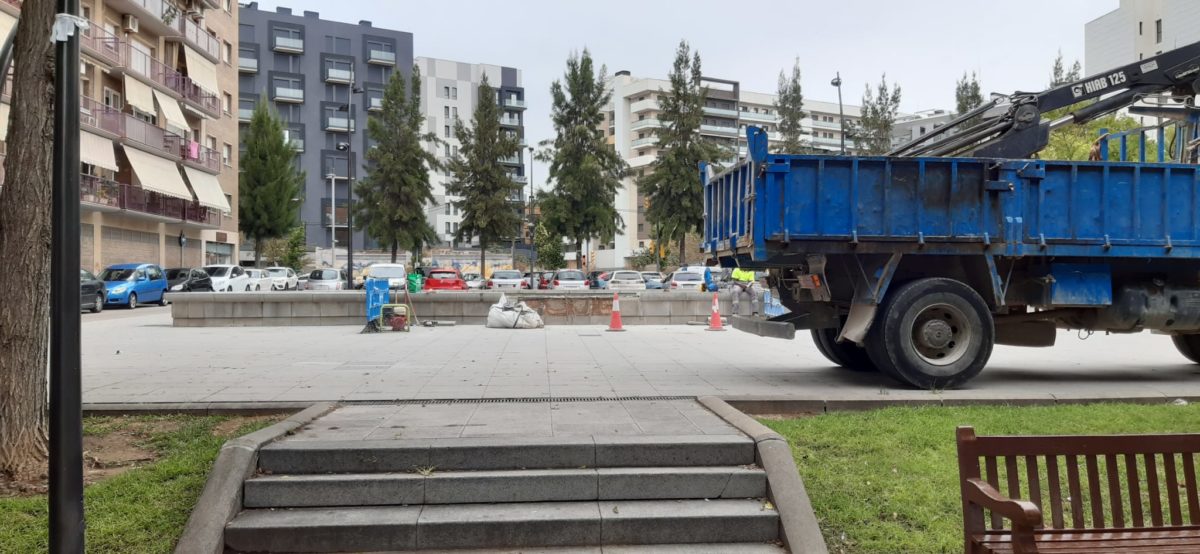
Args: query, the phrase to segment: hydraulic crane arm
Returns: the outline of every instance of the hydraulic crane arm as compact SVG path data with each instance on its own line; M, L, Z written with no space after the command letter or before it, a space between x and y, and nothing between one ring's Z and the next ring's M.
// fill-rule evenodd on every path
M1135 103L1145 96L1166 92L1183 98L1200 94L1200 41L1149 58L1036 93L1017 92L1006 98L998 98L954 119L933 132L888 152L890 156L956 156L1010 158L1030 158L1047 146L1051 129L1068 124L1080 124L1103 116ZM1043 121L1042 116L1047 112L1094 100L1094 101L1054 121Z

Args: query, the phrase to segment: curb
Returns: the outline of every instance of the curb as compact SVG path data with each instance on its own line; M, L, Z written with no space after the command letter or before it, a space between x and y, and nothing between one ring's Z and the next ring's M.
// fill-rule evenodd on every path
M753 439L755 443L758 462L767 473L769 499L773 502L780 517L781 538L790 552L824 554L828 550L809 499L791 453L791 447L783 437L719 398L710 396L696 398L699 403Z
M1145 395L1137 396L1075 396L1047 394L1041 395L1008 398L966 397L943 397L939 395L888 398L887 394L875 398L859 398L851 399L795 398L775 396L729 396L719 397L728 405L747 414L764 415L798 416L847 411L860 411L891 407L907 407L930 406L936 407L969 406L1044 406L1102 403L1165 404L1179 398L1192 402L1200 401L1190 396Z
M222 447L210 471L205 486L190 515L184 530L174 550L175 554L192 554L196 553L219 554L224 553L224 530L227 523L235 516L242 506L242 488L244 480L254 472L260 447L281 437L333 410L337 404L326 402L305 405L305 409L280 422L255 432L227 441Z
M193 402L159 403L152 402L140 403L83 403L82 410L84 416L154 415L171 415L176 414L201 415L270 415L299 412L313 406L316 402L294 402L250 401L248 402Z

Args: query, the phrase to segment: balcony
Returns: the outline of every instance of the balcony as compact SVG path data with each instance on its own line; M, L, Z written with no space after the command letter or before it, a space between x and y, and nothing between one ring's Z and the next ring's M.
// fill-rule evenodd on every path
M647 99L633 102L630 107L632 113L639 113L651 111L656 111L660 109L657 99L651 98Z
M294 38L279 36L275 36L273 44L273 50L280 52L294 53L301 54L304 52L304 40L299 38Z
M500 119L500 123L502 126L519 127L521 126L521 122L520 118L514 118L502 116Z
M653 154L647 154L649 155L638 156L630 158L626 160L630 167L633 168L645 166L652 164L657 159L657 155Z
M380 65L393 66L396 64L396 56L395 52L392 52L372 49L368 51L367 63Z
M348 69L342 69L330 67L327 67L325 71L325 81L331 83L349 84L354 82L354 78L353 71Z
M186 17L177 5L167 0L110 0L106 4L106 8L113 9L118 12L130 14L138 18L142 33L148 32L165 37L176 37L181 35L177 20Z
M648 128L662 127L662 122L656 118L649 118L635 121L630 126L630 130L638 130Z
M244 122L248 122L252 119L254 110L253 108L238 108L238 115L239 121Z
M777 116L772 114L757 113L750 111L742 111L740 114L740 119L744 121L756 121L770 123L775 123L777 120Z
M305 152L305 142L303 138L289 138L291 139L286 139L288 143L295 151L300 152Z
M526 109L527 106L524 100L510 98L506 98L503 102L504 107L518 109Z
M209 60L216 63L221 61L221 42L216 35L209 32L191 18L182 15L174 19L174 24L182 39Z
M117 36L113 35L94 22L82 31L80 44L83 52L112 66L123 66L125 62L123 43Z
M304 103L304 90L301 89L279 86L274 87L274 100L278 102L299 103Z
M508 157L502 157L498 160L500 163L512 165L521 165L522 163L520 156L512 156Z
M325 130L330 131L349 132L353 132L353 122L350 118L341 116L331 116L326 118Z
M116 137L123 137L125 133L125 115L118 110L107 106L91 98L80 96L80 122L82 126Z
M706 133L730 136L736 136L738 133L738 127L732 127L712 125L701 125L700 129L702 133Z
M731 109L719 108L705 105L707 106L703 106L703 113L716 116L733 118L737 118L739 113L737 110Z
M180 159L186 164L213 174L219 173L221 165L220 153L194 141L187 141L182 138L169 133L165 141L169 146L173 146L178 149Z
M650 136L633 140L631 143L631 148L636 148L643 147L655 144L658 142L658 137L654 136Z
M841 130L841 126L838 121L824 121L816 119L812 119L810 122L810 126L816 128L828 129L835 130Z
M130 212L134 215L143 214L216 228L221 226L222 215L218 210L207 208L196 203L146 190L128 183L121 183L88 175L81 175L80 190L81 207L115 211L120 210Z
M123 49L126 54L125 58L128 62L125 68L148 81L149 83L176 98L181 98L185 95L184 82L191 81L178 72L143 51L130 47L126 42Z
M125 131L121 138L126 143L132 143L144 149L164 157L177 161L182 159L182 138L150 123L141 120L129 114L125 114L124 126Z
M529 180L527 176L519 175L512 175L511 177L514 182L521 184L527 184Z
M250 58L238 57L238 66L239 72L248 73L258 73L259 60L255 58Z
M183 100L190 105L209 116L215 118L221 115L220 99L217 94L201 87L188 77L183 77L184 81L181 85Z
M0 10L15 17L19 17L20 10L22 6L22 0L0 0Z
M382 110L383 104L383 97L369 97L367 100L367 107L368 111L378 112Z

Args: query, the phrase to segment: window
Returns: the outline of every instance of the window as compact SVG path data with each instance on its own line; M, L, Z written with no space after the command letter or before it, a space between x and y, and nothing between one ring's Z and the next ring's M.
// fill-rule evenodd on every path
M222 161L225 166L231 166L232 148L232 144L224 143L222 149Z
M452 211L452 206L449 202L445 206L444 211L445 215L451 215Z
M1162 24L1162 20L1158 19L1155 23L1156 31L1156 44L1162 43L1163 39Z
M223 107L225 115L231 114L232 110L232 105L233 99L232 95L228 93L223 93Z
M224 0L223 5L224 3L224 10L231 13L232 11L232 6L233 0Z
M123 108L122 98L122 94L108 87L103 87L103 104L107 107L119 110Z
M458 118L458 112L457 107L452 107L451 109L452 113L451 117L455 120L459 119Z
M445 125L444 128L444 135L447 139L451 137L451 129L449 125Z
M449 106L444 106L444 117L449 120L451 112Z
M445 234L450 235L448 234L452 234L452 229L451 224L450 222L446 222L444 223L445 227Z
M1141 36L1143 35L1143 22L1139 21L1138 24L1138 35Z
M229 41L223 41L222 59L225 64L231 64L232 52L232 45Z
M451 148L449 144L445 144L444 147L444 157L449 158L450 158L451 154Z
M457 91L457 87L451 87L451 97L452 99L456 99L458 98Z
M450 87L448 86L444 86L443 89L443 97L449 98L450 96Z
M453 233L457 233L459 229L459 224L458 222L454 222L453 225Z

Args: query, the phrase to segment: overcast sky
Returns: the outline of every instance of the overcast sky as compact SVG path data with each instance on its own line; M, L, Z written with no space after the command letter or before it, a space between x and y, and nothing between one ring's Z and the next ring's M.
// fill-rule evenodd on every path
M840 70L846 103L859 103L866 83L877 83L882 74L902 88L901 111L954 107L954 84L964 71L978 72L984 92L1040 91L1046 87L1052 62L1060 48L1067 62L1083 58L1084 23L1116 8L1118 0L939 0L917 1L877 0L774 1L656 0L607 0L592 3L572 0L487 1L479 0L259 0L260 8L270 10L279 5L320 12L322 18L350 22L368 19L376 26L414 33L414 55L520 68L527 97L526 132L531 144L551 137L548 86L561 76L567 56L586 47L611 72L628 69L634 76L664 77L670 69L677 43L684 38L700 52L705 75L740 81L744 90L774 93L779 72L799 58L806 98L836 102L836 91L828 82ZM532 175L539 184L545 180L545 167L539 164Z

